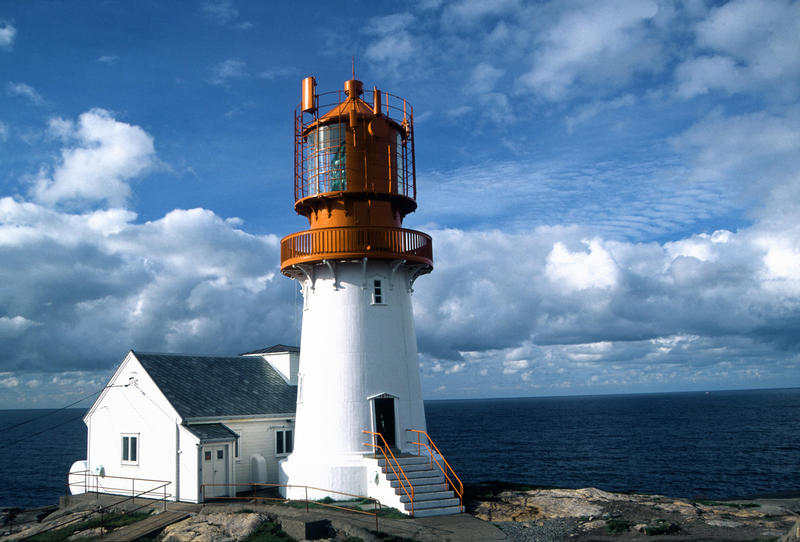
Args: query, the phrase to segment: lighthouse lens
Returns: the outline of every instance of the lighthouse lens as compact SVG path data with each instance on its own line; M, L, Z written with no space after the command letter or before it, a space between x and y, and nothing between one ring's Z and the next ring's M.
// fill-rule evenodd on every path
M343 122L329 125L321 126L308 135L309 179L309 194L315 194L334 191L346 190L346 145L345 140L346 126Z

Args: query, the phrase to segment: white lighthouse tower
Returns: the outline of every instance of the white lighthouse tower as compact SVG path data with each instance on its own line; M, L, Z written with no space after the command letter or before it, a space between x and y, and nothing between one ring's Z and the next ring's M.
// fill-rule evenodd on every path
M328 491L312 491L316 498L326 496L344 500L343 494L379 496L382 502L414 514L459 511L461 502L452 493L446 479L455 479L427 436L411 300L413 281L432 270L432 243L427 233L402 228L403 217L416 209L413 110L406 100L375 89L365 98L361 80L348 80L342 91L317 95L314 77L303 80L302 102L295 114L295 212L308 218L310 229L286 236L281 242L281 271L300 283L304 297L295 434L293 452L281 465L281 481L289 498L303 498L310 487ZM420 475L424 463L435 471Z

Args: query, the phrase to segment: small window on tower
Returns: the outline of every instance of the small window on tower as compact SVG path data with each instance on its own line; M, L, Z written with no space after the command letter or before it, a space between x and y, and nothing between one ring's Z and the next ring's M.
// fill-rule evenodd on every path
M373 287L372 304L384 304L384 298L382 290L382 281L379 279L375 279L373 282Z

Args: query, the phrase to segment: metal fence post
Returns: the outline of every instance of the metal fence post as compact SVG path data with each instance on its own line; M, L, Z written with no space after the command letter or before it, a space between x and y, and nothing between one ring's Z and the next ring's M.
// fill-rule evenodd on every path
M307 486L303 486L305 487L305 493L306 509L307 513L309 510L308 491L308 487Z

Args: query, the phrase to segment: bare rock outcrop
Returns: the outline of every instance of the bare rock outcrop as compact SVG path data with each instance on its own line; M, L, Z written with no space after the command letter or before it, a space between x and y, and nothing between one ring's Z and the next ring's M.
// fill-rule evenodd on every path
M644 536L669 535L670 540L734 540L777 539L790 531L800 510L800 499L735 501L696 501L656 495L611 493L593 488L573 489L509 489L505 487L493 492L482 488L481 496L468 504L468 511L480 519L493 522L505 530L510 540L556 539L561 536L575 540L637 540ZM555 533L558 528L564 532Z
M258 513L225 513L218 512L214 513L201 513L169 526L165 528L161 536L162 542L233 542L245 539L269 519L266 515Z

